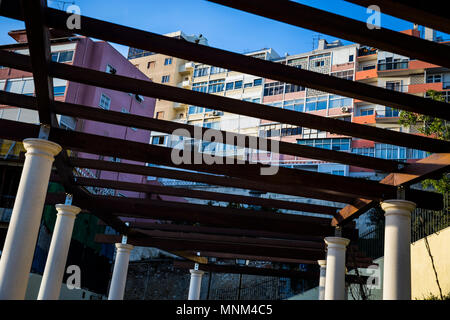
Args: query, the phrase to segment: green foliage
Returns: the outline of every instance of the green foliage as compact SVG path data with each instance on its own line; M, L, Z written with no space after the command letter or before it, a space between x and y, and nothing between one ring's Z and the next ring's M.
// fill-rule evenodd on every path
M430 294L422 299L423 300L450 300L450 293L447 294L443 296L443 299L441 299L441 297L437 295L435 295L431 293Z
M414 113L406 111L401 111L400 116L399 123L404 126L417 126L418 124L422 124L422 126L418 127L418 131L428 136L432 136L438 139L449 141L450 139L450 124L445 120L429 116ZM427 179L422 182L422 186L426 189L431 188L442 194L450 192L450 178L448 173L444 174L442 179L438 180ZM427 93L430 97L433 100L445 102L444 98L441 93L433 90L428 90Z

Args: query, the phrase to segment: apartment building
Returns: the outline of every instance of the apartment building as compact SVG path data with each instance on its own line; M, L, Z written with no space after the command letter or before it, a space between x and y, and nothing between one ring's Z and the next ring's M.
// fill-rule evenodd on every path
M58 62L131 77L144 80L149 79L108 43L50 30L52 60ZM106 294L109 280L109 273L114 252L114 245L96 243L94 239L99 227L97 218L90 214L80 213L76 220L67 263L79 265L83 273L82 286L100 294ZM53 79L55 100L125 113L153 117L154 111L155 99L97 87L90 86L60 79ZM5 140L0 140L0 222L0 247L3 244L15 197L22 169L15 161L24 149L22 143ZM87 133L147 143L150 138L150 131L57 115L57 120L62 128ZM55 222L56 212L53 206L45 206L31 270L32 273L42 274L45 264L51 237L51 232ZM0 90L17 94L34 95L34 83L31 73L0 66ZM0 118L28 123L39 124L39 117L36 111L15 107L0 105ZM147 181L145 177L128 174L82 169L77 169L76 175L92 178L97 178L141 183ZM22 54L29 54L25 30L16 30L8 33L17 43L1 46L0 49ZM120 191L103 188L88 188L92 193L133 197L148 197L143 193ZM78 153L80 157L110 161L122 161L121 159L89 154ZM49 192L64 192L62 186L51 182L49 186ZM113 232L109 227L105 232ZM148 183L158 183L153 180Z

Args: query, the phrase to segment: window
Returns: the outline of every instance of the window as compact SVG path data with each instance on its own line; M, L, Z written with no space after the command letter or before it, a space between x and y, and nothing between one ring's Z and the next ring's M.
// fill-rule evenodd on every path
M153 136L152 139L152 143L150 144L157 145L164 145L165 143L165 136Z
M239 81L235 81L234 89L238 89L242 88L243 81L241 80Z
M305 110L308 111L310 111L323 110L327 108L327 96L322 96L318 97L306 98L306 106Z
M264 96L270 96L274 95L283 94L284 88L284 83L280 82L271 82L273 83L268 83L264 85Z
M32 78L27 78L29 79L8 79L6 82L5 89L3 89L7 92L15 93L17 94L32 95L34 94L34 82Z
M142 103L144 101L144 97L142 95L136 94L135 93L134 97L138 103Z
M58 52L53 52L51 55L51 57L52 61L57 62L63 63L66 62L71 62L73 58L73 55L74 51L62 51Z
M290 128L282 128L281 131L281 136L287 136L296 135L300 135L302 132L302 128L300 127L294 127Z
M395 159L397 160L406 159L406 148L404 147L397 146L385 144L375 144L375 157L386 159Z
M54 89L54 95L55 97L60 96L64 96L65 92L66 86L55 86Z
M224 90L224 79L219 79L217 80L212 80L209 82L208 89L208 93L213 93L220 92Z
M207 82L200 82L196 83L193 83L192 88L193 91L204 92L208 91L207 90Z
M260 98L256 98L252 99L252 102L255 103L260 103L261 98L260 100Z
M373 115L374 113L374 109L372 108L368 109L361 109L360 112L360 116L364 116Z
M228 82L230 83L226 83L226 87L225 90L233 90L234 86L234 82Z
M215 74L227 72L227 69L223 68L217 67L212 66L210 69L210 74Z
M334 108L346 106L352 106L353 101L352 98L348 98L337 95L330 95L329 109Z
M315 67L319 67L324 66L324 60L318 60L320 61L315 61L314 64Z
M366 65L361 67L360 70L360 71L371 70L376 68L376 65L372 64L373 65Z
M427 75L426 79L426 83L437 83L442 82L442 75L440 74L435 74L431 75Z
M165 83L166 83L170 81L170 75L166 75L162 76L162 81L160 82Z
M204 112L204 108L203 107L193 106L189 106L188 110L188 114L195 114L202 113Z
M354 60L354 55L349 55L349 62L353 62Z
M389 107L386 107L385 110L385 117L398 117L399 115L399 111L398 109L394 109Z
M291 110L301 112L305 111L304 110L304 99L300 99L298 100L289 100L284 102L284 109Z
M402 91L401 88L401 82L399 81L387 81L386 84L386 89L397 91Z
M112 74L116 74L117 72L117 71L114 67L109 64L107 64L106 68L106 72Z
M371 147L366 147L368 148L352 148L352 153L354 153L360 155L369 156L374 157L375 155L375 148Z
M248 88L253 86L253 83L245 83L244 86L244 88Z
M347 71L343 71L335 72L331 73L331 75L336 77L348 80L353 80L353 70L345 70Z
M298 85L290 84L286 84L285 89L285 93L296 92L300 91L304 91L306 89L303 87Z
M258 79L254 79L253 84L253 86L257 86L262 85L262 79L260 78Z
M333 170L332 169L331 174L336 175L343 176L345 175L345 171L343 170Z
M99 107L103 108L101 109L109 110L110 108L111 99L106 95L104 94L102 94L99 103Z
M161 112L157 112L156 115L156 119L164 119L164 111L159 111Z
M346 138L329 138L327 139L301 139L297 140L298 145L299 144L306 145L314 147L332 150L339 151L349 151L350 149L350 139Z
M208 75L209 69L209 67L205 67L203 68L199 68L194 70L194 75L192 76L196 77L199 77Z
M164 65L171 65L172 63L172 58L165 58L164 63Z

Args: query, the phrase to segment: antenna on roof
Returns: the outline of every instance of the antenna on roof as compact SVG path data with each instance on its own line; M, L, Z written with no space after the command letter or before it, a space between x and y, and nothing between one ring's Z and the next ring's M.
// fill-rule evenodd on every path
M312 38L312 51L316 50L314 49L317 48L316 43L318 43L318 42L321 38L321 34L318 33L318 34L313 35Z

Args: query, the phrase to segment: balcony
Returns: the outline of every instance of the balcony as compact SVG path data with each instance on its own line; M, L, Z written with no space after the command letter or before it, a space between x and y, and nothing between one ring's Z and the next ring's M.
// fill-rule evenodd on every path
M401 70L408 69L409 65L409 61L402 61L400 62L390 62L378 63L378 71L382 71Z
M411 94L421 93L425 93L429 90L442 91L443 89L447 89L450 88L450 83L449 83L435 82L437 83L433 83L413 84L409 85L408 90L407 92Z
M364 124L372 124L376 123L376 118L375 120L376 115L375 114L371 114L371 115L358 116L354 116L352 121L353 123Z
M357 58L358 61L364 61L369 60L376 59L377 55L377 49L369 47L360 47L362 48L358 49Z
M188 106L187 104L183 103L173 103L173 109L178 111L181 110L185 110Z
M188 62L180 66L179 71L182 74L188 74L192 73L195 67L195 64L192 62Z
M191 87L191 80L185 80L179 83L178 84L177 86L181 88L190 89Z
M373 66L373 68L365 70L361 70L363 69L357 71L355 77L355 81L361 81L369 79L373 79L377 78L377 71L376 66Z

